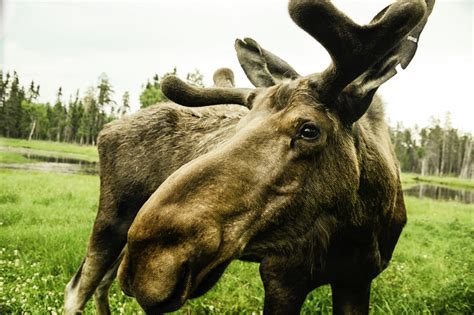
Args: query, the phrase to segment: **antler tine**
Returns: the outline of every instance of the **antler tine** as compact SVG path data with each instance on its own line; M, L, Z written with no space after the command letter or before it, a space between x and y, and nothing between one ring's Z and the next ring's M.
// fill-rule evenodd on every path
M220 68L215 71L213 76L214 86L217 87L234 87L234 74L232 70L228 68Z
M400 62L402 69L406 68L414 56L417 48L417 44L421 33L433 9L436 0L425 0L427 7L427 12L422 20L410 33L406 40L410 42L410 45L405 44L402 48L405 52L404 54L405 56Z
M171 100L181 105L193 107L222 104L240 104L249 107L247 100L249 95L254 89L232 88L225 88L221 87L211 88L201 88L190 85L175 76L170 75L163 79L161 86L163 93Z
M363 26L358 25L338 9L328 0L289 0L289 13L294 22L323 45L332 57L332 65L322 73L319 86L315 87L322 101L330 101L335 99L342 89L386 55L394 47L422 20L426 11L426 6L423 0L399 0L386 9L383 15L376 22Z

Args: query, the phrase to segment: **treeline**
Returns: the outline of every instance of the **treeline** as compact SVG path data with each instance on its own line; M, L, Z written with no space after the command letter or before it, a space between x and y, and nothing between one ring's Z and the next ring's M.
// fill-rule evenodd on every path
M39 103L40 87L32 81L27 88L21 85L17 73L9 73L3 74L0 69L0 135L8 137L69 142L74 142L82 144L95 144L98 134L106 123L121 117L130 111L130 97L128 92L124 93L119 103L114 100L114 90L105 74L100 75L96 86L88 88L82 96L78 91L65 102L61 87L57 91L56 100L52 103ZM418 173L425 175L448 175L474 179L473 138L471 134L462 133L453 127L448 113L443 124L437 119L433 119L429 126L422 128L406 128L399 124L390 130L393 143L402 171ZM176 75L177 69L175 68L162 76L156 75L144 85L139 98L141 109L167 100L160 87L164 77L171 74ZM203 86L203 76L198 69L186 75L187 82L199 86Z
M114 91L106 74L101 75L96 86L90 87L81 95L79 90L65 102L61 86L59 87L55 101L51 103L42 103L38 101L40 94L40 86L33 82L26 87L22 85L16 72L4 74L0 69L0 135L6 137L72 142L83 144L95 144L98 134L105 124L124 115L130 111L130 97L129 92L125 92L118 103L114 98ZM140 107L145 107L162 102L167 101L166 97L161 93L160 82L166 75L178 73L175 67L172 71L162 76L156 75L144 85L140 98ZM203 87L203 77L199 70L187 74L187 82Z
M28 87L21 86L17 72L3 74L0 70L0 134L6 137L73 142L84 144L95 144L99 132L106 123L123 115L129 111L129 93L125 91L120 106L112 98L114 92L107 76L103 73L99 78L97 86L88 88L84 94L80 96L79 89L66 103L63 99L62 87L59 87L54 103L39 103L40 87L32 81Z
M177 68L175 67L172 71L168 72L161 76L157 74L153 77L151 81L148 80L139 98L140 102L141 108L147 107L159 103L164 102L168 100L161 90L161 82L166 76L171 75L177 75ZM204 87L203 76L197 68L195 71L187 74L186 79L187 82L196 86Z
M474 179L473 138L471 133L462 133L451 125L450 115L448 112L445 120L442 124L439 119L433 119L428 127L422 128L405 128L400 122L395 128L391 128L391 136L400 165L402 171L422 174L423 175L452 176Z

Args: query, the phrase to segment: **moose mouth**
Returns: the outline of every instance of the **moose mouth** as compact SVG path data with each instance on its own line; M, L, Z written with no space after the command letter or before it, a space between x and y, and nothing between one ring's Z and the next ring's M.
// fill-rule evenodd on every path
M189 269L185 271L177 282L170 296L165 300L153 306L149 309L145 309L147 313L152 314L175 311L181 307L188 299L196 298L201 296L208 292L216 283L220 278L230 262L226 262L216 267L207 273L199 284L194 285L196 277L193 277Z
M182 307L188 299L198 297L204 294L213 287L215 283L219 280L229 263L229 262L219 264L207 272L203 270L197 272L192 270L190 264L185 263L177 275L176 281L169 282L167 287L160 287L160 295L150 294L154 287L144 291L139 289L140 284L135 281L139 279L130 279L135 277L126 272L119 275L122 290L127 296L135 297L140 305L147 314L158 314L175 311Z
M186 265L183 269L180 276L177 280L174 287L169 290L170 294L162 300L158 302L146 301L141 301L140 297L137 297L138 302L144 309L147 314L157 314L175 311L181 307L185 303L189 296L192 289L193 277L190 268ZM153 302L150 305L149 302Z

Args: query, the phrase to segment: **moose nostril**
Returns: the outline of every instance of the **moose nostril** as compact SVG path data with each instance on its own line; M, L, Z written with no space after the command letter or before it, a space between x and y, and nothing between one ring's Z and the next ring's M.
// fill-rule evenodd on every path
M147 294L143 294L137 295L137 301L146 312L148 314L154 314L175 311L181 307L190 295L192 279L192 274L191 269L188 263L184 263L176 280L174 287L169 289L167 296L152 296Z
M192 275L190 266L187 261L183 266L173 291L167 300L171 302L184 302L189 294L191 282Z

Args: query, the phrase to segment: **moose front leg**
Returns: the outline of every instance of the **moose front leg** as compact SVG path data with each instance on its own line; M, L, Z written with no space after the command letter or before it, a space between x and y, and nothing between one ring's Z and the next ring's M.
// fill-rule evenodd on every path
M95 300L98 312L98 314L110 314L107 295L111 280L110 278L115 274L115 267L120 262L121 258L120 254L126 242L126 232L114 230L116 227L113 225L106 226L99 229L96 224L89 242L87 254L78 270L65 289L64 314L70 315L82 313L86 303L92 296L98 287L99 287Z
M119 216L120 210L115 203L115 198L102 192L97 217L90 237L86 256L78 270L66 287L65 291L64 306L64 313L69 315L82 313L86 303L96 291L95 300L98 314L111 314L107 296L109 287L115 276L116 269L121 259L121 253L126 243L128 229L139 207L130 207L127 211L123 211L126 215Z
M265 259L260 266L260 273L264 286L265 291L264 314L299 314L307 294L311 291L310 284L310 276L305 267L290 261L279 258Z
M367 283L352 285L331 284L332 293L333 309L333 314L352 314L356 315L363 314L368 314L369 310L370 290L371 283L370 281Z

